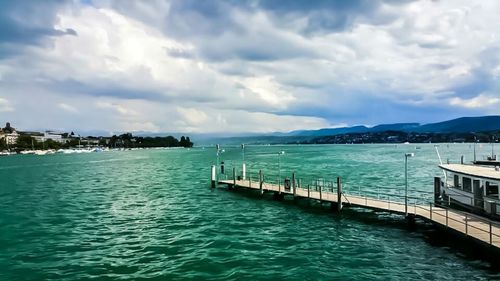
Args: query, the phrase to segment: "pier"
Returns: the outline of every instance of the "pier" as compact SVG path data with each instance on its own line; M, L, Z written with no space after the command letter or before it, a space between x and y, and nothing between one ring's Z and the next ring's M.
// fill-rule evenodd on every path
M257 173L248 173L248 177L244 172L238 174L235 167L223 174L217 174L216 166L212 166L211 174L212 188L218 185L225 185L232 189L244 189L257 191L261 194L272 193L278 198L289 196L295 199L303 199L312 200L327 204L331 204L331 208L337 212L341 212L343 208L354 207L397 214L404 216L412 223L417 219L430 223L444 230L470 239L496 251L500 251L500 223L480 216L450 208L444 204L426 201L421 198L374 192L366 192L366 193L343 190L341 177L329 182L324 179L307 180L299 179L294 172L288 178L280 175L266 174L261 170Z

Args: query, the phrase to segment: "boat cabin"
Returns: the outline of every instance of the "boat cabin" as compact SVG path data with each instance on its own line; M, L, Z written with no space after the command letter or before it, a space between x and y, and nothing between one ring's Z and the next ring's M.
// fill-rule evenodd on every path
M439 166L444 171L445 177L441 182L441 186L440 190L442 197L448 204L453 203L463 208L471 210L475 212L490 215L494 217L500 218L500 196L499 192L500 180L500 171L499 167L458 164L443 164Z

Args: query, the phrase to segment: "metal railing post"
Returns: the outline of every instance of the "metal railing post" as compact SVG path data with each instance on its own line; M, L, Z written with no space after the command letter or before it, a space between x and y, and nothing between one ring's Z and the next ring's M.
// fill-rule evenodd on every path
M322 201L322 187L323 186L319 185L319 198L320 196L319 200ZM318 182L318 180L315 181Z
M429 203L430 207L430 220L432 220L432 203Z
M448 209L444 209L446 210L446 225L448 228Z
M467 236L468 234L468 221L467 212L465 215L465 232Z
M236 168L233 167L233 187L236 187Z
M489 221L489 234L490 238L489 236L490 240L490 246L492 243L492 223L493 222Z

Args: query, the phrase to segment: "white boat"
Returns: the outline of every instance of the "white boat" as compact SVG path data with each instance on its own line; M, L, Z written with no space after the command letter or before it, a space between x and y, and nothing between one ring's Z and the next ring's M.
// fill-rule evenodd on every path
M495 219L500 219L500 195L499 191L500 181L500 167L486 166L471 164L442 164L438 166L443 170L443 178L435 178L435 199L443 204L462 209L465 209L471 212L489 217Z

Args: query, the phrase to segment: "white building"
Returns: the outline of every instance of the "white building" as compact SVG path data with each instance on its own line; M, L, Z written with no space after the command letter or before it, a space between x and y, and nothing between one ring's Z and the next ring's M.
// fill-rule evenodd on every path
M38 142L44 142L48 140L51 140L60 143L66 143L67 141L67 139L63 138L62 133L56 133L51 131L47 131L42 134L44 135L32 135L33 138Z
M8 145L12 145L16 144L18 139L19 135L16 131L14 131L11 133L4 134L6 133L0 134L0 139L4 138L7 144Z
M9 122L7 122L5 128L0 128L0 139L5 139L7 145L15 145L19 137L19 135L15 129L16 128L11 127Z

